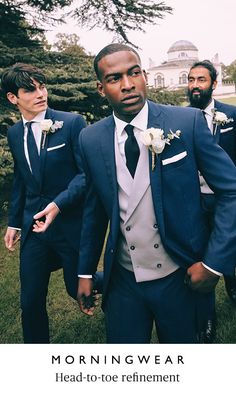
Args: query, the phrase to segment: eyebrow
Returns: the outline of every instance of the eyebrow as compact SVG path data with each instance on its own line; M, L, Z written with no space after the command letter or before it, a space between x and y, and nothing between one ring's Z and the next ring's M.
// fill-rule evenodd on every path
M117 76L123 74L123 72L113 72L106 74L104 77L104 79L106 79L112 76ZM133 66L128 69L128 73L129 72L138 67L140 70L141 68L142 67L138 64L137 64Z

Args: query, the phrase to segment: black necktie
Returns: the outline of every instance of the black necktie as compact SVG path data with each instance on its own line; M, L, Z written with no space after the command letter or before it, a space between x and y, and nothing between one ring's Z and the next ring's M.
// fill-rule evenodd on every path
M134 176L140 152L138 144L133 132L134 126L133 126L129 124L125 127L126 134L127 132L128 137L125 143L125 146L126 164L129 171L133 178Z
M34 122L27 122L26 125L28 130L27 137L27 144L28 152L30 163L31 169L33 174L36 179L39 179L40 177L40 161L37 147L36 143L32 129L32 123Z

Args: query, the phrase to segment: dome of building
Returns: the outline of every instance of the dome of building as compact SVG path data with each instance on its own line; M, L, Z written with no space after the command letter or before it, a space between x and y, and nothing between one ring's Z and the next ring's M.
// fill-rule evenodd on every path
M189 41L185 40L181 40L177 41L173 44L172 44L167 53L170 54L168 53L179 51L198 51L197 47Z

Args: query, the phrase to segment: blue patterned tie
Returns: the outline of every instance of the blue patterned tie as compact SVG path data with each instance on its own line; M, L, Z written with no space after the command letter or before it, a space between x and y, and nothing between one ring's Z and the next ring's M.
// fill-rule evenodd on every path
M128 136L125 143L125 146L126 164L129 171L133 178L134 177L140 152L138 144L133 132L134 126L133 126L129 124L124 128Z
M40 178L40 160L36 143L32 129L32 123L34 122L27 122L26 125L28 130L27 137L27 144L28 152L30 163L31 169L33 174L35 178L39 180Z

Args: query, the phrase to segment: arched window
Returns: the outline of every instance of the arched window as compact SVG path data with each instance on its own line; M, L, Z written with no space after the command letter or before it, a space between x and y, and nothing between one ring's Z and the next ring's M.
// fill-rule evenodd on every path
M164 87L164 78L163 74L157 74L154 79L154 84L155 88L159 88Z
M187 85L188 81L188 76L186 72L184 72L180 74L179 79L179 84L182 85Z

